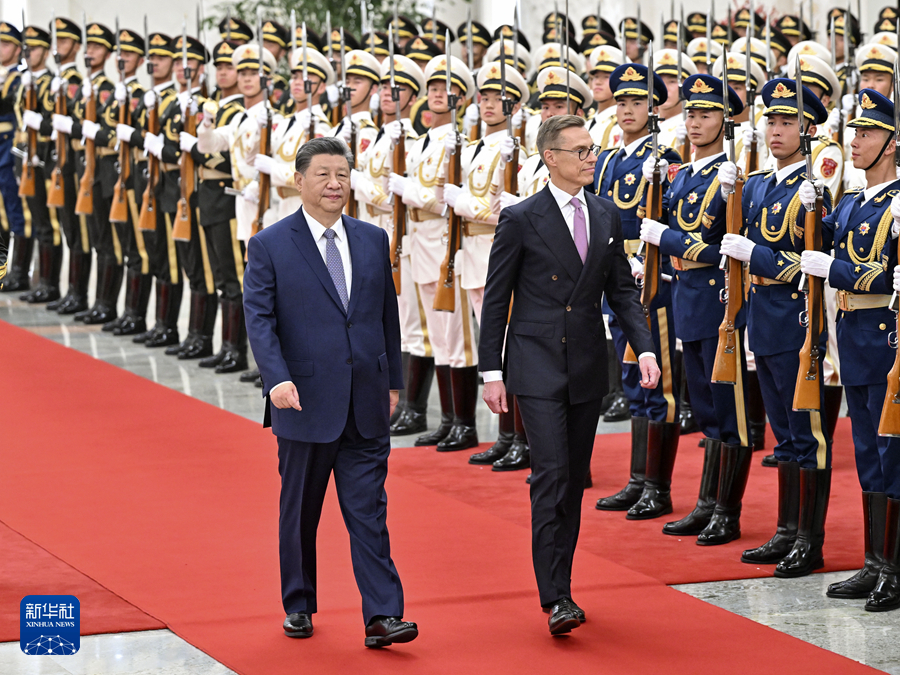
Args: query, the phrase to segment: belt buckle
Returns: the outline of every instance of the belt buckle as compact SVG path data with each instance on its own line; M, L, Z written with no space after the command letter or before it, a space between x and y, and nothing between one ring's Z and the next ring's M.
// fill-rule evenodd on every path
M850 300L849 295L846 291L838 290L837 293L838 307L843 311L854 311L850 306Z

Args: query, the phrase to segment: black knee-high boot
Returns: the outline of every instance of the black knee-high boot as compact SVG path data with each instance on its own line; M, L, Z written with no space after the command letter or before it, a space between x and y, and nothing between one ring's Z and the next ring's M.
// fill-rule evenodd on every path
M705 447L704 458L697 503L693 511L685 517L678 521L666 523L663 528L663 533L675 536L697 536L707 527L715 509L719 486L719 476L722 442L717 439L705 438L704 443Z
M625 511L632 507L641 497L646 476L647 465L648 431L649 419L645 417L631 417L631 464L629 481L623 489L614 495L599 499L596 504L596 508L600 510Z
M453 418L453 399L449 365L437 365L435 371L441 408L441 421L439 426L434 432L418 437L415 441L414 446L428 446L435 445L446 437L451 429Z

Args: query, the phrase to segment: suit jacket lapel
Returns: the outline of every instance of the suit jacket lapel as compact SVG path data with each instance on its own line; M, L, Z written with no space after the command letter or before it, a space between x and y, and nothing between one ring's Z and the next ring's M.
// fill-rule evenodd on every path
M363 260L364 256L364 246L356 224L348 219L343 221L345 232L347 234L351 260L351 264L354 271L351 284L349 303L347 312L348 316L352 313L359 297L362 273L364 266Z
M343 305L337 293L334 283L309 229L308 224L301 209L296 212L294 221L292 225L292 240L335 303L343 310Z
M540 192L542 197L536 205L532 222L539 235L573 280L577 282L581 275L583 266L572 236L561 212L549 188L545 186Z
M586 192L585 197L589 222L590 237L588 251L579 282L576 286L575 293L580 289L581 280L591 278L596 272L598 266L608 244L609 229L607 221L598 205L597 200Z

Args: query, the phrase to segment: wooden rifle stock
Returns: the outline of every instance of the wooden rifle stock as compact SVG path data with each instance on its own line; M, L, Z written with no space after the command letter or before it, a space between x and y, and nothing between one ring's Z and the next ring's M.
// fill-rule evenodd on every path
M748 176L759 169L759 159L757 142L753 141L747 150L747 160L745 174Z
M191 200L195 190L195 163L191 152L182 152L180 159L180 194L175 221L173 228L173 239L179 241L191 241ZM196 127L196 116L192 115L189 108L183 118L183 128L185 132L193 136L197 136Z
M252 224L251 232L251 236L255 235L263 228L264 220L264 216L270 205L271 179L268 174L260 173L259 178L259 199L256 218ZM271 112L267 116L267 125L260 130L260 152L271 157Z
M397 295L401 294L401 271L402 241L406 233L406 206L398 195L393 196L393 229L390 255L393 281ZM392 166L393 172L402 176L406 174L405 155L405 135L402 131L400 137L393 151L393 162Z
M63 174L63 169L67 163L68 137L58 131L55 142L56 162L53 172L51 188L47 196L47 206L54 208L63 208L65 204L65 194ZM55 113L61 115L67 115L66 88L65 82L56 95L55 104Z
M519 147L516 143L511 160L507 163L504 174L504 190L509 193L514 195L518 195L518 179Z
M894 363L887 377L887 387L877 434L881 436L895 437L900 436L900 351L896 344L897 335L900 335L900 315L899 313L896 328L897 332L894 336L894 346L896 350ZM896 311L897 293L892 300L892 308Z
M27 141L26 148L27 156L23 159L22 166L22 175L18 193L20 197L35 197L35 168L31 161L36 156L37 148L37 130L27 128ZM36 111L37 107L37 98L33 82L26 92L24 103L24 108L31 111Z
M691 162L691 145L690 140L686 139L682 145L680 153L682 158L682 162L686 164Z
M353 158L353 169L357 169L357 135L356 126L350 121L351 126L350 147ZM359 206L352 190L350 190L347 206L347 216L354 218L358 218L359 212Z
M808 289L806 293L806 338L800 353L800 361L792 407L795 411L806 410L820 410L821 403L820 392L822 376L819 360L820 352L819 341L823 323L823 278L807 275ZM822 247L821 232L821 223L823 200L820 196L816 202L814 210L805 213L804 244L805 250L820 251Z
M157 210L156 187L159 180L159 160L152 153L148 158L148 181L143 196L141 209L139 217L139 226L140 230L152 231L156 230L156 218ZM159 133L158 106L154 105L148 112L148 133L155 134Z
M718 341L711 381L719 383L737 384L739 364L739 345L737 345L735 324L736 318L742 307L744 298L743 287L743 266L740 260L729 257L726 261L725 284L725 313L718 330ZM744 182L739 176L728 199L726 211L726 230L728 234L740 235L742 228L742 191Z
M126 139L118 138L119 148L119 176L115 188L109 218L111 222L127 223L129 213L126 183L130 176L130 146ZM119 124L130 124L130 101L127 95L126 100L119 108Z
M449 220L447 253L441 265L439 281L433 305L433 310L455 312L455 287L456 283L455 266L455 256L461 245L461 217L451 208ZM450 160L447 183L459 185L461 181L461 148L460 137L458 134L455 151Z
M76 215L89 215L93 213L93 187L95 176L96 160L94 140L85 139L84 146L84 155L85 169L80 181L75 210ZM93 91L86 105L84 119L96 123L96 95Z

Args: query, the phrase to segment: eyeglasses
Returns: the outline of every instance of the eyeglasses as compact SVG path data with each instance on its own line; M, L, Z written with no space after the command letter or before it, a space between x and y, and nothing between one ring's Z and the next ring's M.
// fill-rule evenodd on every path
M593 145L587 148L575 149L549 148L552 151L560 151L569 152L577 154L579 160L583 161L587 159L589 154L593 154L595 156L599 156L602 148L598 145Z

